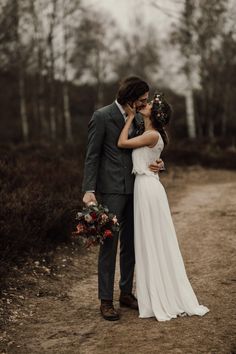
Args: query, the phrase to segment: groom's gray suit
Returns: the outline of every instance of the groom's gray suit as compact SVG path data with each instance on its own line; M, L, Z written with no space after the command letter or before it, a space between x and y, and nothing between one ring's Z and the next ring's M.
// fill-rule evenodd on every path
M134 251L133 210L133 193L134 177L132 174L132 149L121 149L117 147L118 138L125 123L125 119L115 101L111 105L101 108L94 113L88 127L88 139L87 152L85 161L83 185L83 191L92 191L99 192L102 204L107 206L112 213L116 215L120 224L120 290L125 293L132 293L134 266L135 262ZM114 279L118 237L118 232L112 239L108 239L100 247L98 267L99 287L99 299L113 300ZM135 123L132 135L136 135ZM137 115L136 122L140 119Z

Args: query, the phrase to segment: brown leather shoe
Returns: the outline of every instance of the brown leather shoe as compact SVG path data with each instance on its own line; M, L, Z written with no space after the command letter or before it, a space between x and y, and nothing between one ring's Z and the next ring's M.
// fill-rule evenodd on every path
M106 320L113 321L119 320L120 317L118 312L114 309L113 302L109 300L102 300L101 303L100 309L102 317Z
M132 293L128 294L121 293L119 298L120 306L127 307L131 308L132 309L138 310L138 303L136 298Z

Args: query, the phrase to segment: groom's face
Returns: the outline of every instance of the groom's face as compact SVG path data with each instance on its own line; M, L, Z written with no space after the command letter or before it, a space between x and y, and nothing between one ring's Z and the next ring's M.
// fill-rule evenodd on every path
M139 111L144 108L145 108L148 102L149 92L146 92L145 94L141 96L135 101L134 100L135 107L136 105L136 110Z

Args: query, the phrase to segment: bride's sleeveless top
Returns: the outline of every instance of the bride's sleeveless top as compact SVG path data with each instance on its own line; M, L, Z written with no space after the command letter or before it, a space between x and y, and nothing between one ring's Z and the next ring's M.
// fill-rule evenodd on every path
M132 173L142 175L142 174L154 176L159 179L159 176L153 172L149 170L149 165L151 164L160 158L161 153L164 147L164 143L160 133L157 134L159 134L159 138L155 146L151 148L147 146L141 147L133 150L132 155L133 164L133 168ZM151 132L152 131L147 131L143 134L147 134Z

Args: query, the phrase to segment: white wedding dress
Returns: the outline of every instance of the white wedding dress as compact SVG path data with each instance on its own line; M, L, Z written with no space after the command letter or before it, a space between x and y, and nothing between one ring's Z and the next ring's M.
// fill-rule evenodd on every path
M133 173L135 173L134 198L134 232L136 267L136 288L139 311L139 318L155 317L159 321L165 321L183 314L202 316L208 312L208 308L199 304L195 294L187 277L182 257L180 251L172 219L166 194L163 185L160 183L158 174L155 174L149 170L148 166L159 158L164 145L161 135L158 132L159 138L157 143L153 148L145 147L134 149L132 153L133 165ZM148 134L148 131L143 134Z

